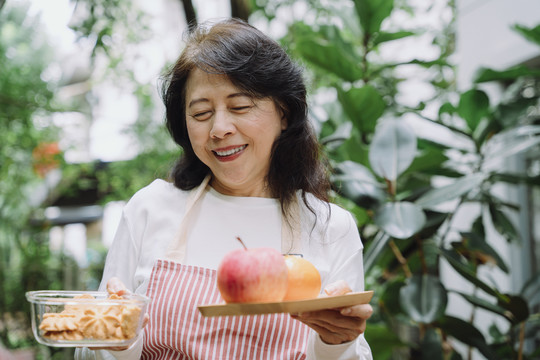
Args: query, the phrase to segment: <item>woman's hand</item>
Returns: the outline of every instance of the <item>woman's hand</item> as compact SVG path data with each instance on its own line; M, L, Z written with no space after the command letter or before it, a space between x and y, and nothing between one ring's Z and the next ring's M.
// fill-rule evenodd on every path
M130 292L121 280L115 277L111 277L108 281L106 286L107 290L110 295L115 294L119 296L130 293ZM123 347L100 347L92 348L92 350L100 350L119 351L123 351L129 348L125 346ZM145 314L142 325L141 330L147 325L149 319L149 315Z
M108 281L106 286L107 290L110 295L115 294L119 296L129 293L129 291L124 284L120 279L116 277L111 277Z
M291 316L307 325L318 333L322 341L328 344L339 344L351 341L355 339L366 330L366 321L372 314L373 310L370 304L362 304L343 308L322 310L291 315ZM353 291L344 280L332 284L325 289L326 294L330 296L343 295Z

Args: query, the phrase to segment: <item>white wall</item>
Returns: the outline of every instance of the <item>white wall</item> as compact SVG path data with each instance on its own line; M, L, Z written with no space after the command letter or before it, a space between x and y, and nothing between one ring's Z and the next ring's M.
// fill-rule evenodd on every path
M516 24L531 27L540 24L540 1L536 0L457 0L457 42L456 47L458 70L458 83L460 87L468 87L475 71L481 66L499 69L518 64L534 57L539 56L538 47L524 39L520 34L510 28Z

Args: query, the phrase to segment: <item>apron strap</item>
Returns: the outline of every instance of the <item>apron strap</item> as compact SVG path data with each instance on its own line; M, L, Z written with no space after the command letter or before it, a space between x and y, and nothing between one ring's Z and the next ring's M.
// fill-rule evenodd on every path
M210 174L206 176L198 187L191 190L186 201L186 205L183 217L177 232L174 238L165 254L165 258L168 260L174 261L182 263L185 257L187 245L187 232L189 228L190 219L193 215L194 211L191 211L207 190L207 186L211 178Z
M189 225L193 222L195 213L194 208L204 196L208 190L207 188L211 177L210 173L204 179L198 187L190 191L186 203L184 214L178 230L174 238L165 254L165 259L180 263L184 262L187 246L187 234L189 229ZM301 232L300 209L297 197L295 195L291 205L290 212L291 216L287 219L282 215L281 234L281 252L284 254L301 254Z

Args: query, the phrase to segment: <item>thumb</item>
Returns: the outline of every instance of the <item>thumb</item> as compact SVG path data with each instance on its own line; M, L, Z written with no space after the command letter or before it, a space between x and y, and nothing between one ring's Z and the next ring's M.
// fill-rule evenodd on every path
M334 296L343 295L352 292L352 290L349 286L346 281L342 280L339 280L339 281L332 283L325 288L325 293L329 296Z
M120 296L124 295L124 294L128 293L128 291L124 284L120 279L116 277L113 277L108 280L107 285L107 290L109 294L116 294Z

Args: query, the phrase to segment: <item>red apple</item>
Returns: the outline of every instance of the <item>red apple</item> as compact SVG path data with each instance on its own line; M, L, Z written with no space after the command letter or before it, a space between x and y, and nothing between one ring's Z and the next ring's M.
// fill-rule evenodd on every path
M284 258L280 252L275 249L269 248L257 248L249 249L245 248L232 251L225 255L218 267L217 274L217 285L222 297L228 303L269 302L282 301L287 291L288 280L288 269Z

